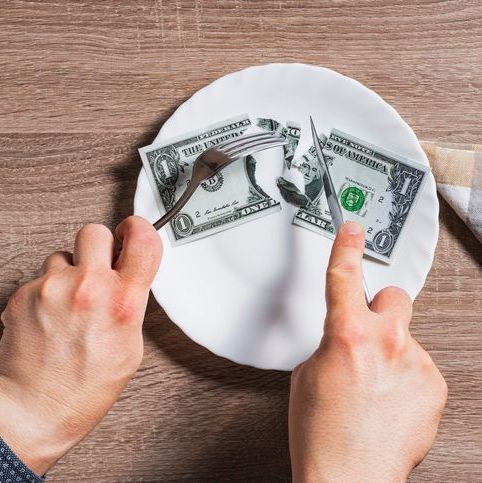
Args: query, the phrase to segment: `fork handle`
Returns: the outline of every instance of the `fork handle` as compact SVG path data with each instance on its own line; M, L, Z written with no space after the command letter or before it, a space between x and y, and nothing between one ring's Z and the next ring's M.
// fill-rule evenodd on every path
M158 220L153 224L154 228L158 230L172 220L179 212L191 197L198 185L191 181L181 196L169 211L168 211Z

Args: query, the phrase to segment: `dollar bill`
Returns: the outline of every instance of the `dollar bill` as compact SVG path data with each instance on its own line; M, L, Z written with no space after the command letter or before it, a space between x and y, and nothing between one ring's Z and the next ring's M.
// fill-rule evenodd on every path
M180 212L170 223L168 232L171 243L176 245L201 238L259 217L280 210L280 203L266 194L256 181L256 159L251 155L226 167L223 171L203 182ZM141 148L139 152L161 214L169 211L186 188L191 178L193 162L205 150L231 138L237 137L257 126L246 113L234 118L217 123L179 137ZM268 120L258 121L258 130L264 122L263 129L272 130L277 129L268 129Z
M284 125L280 122L276 120L264 118L258 118L256 121L257 126L262 129L272 132L276 135L286 138L288 142L283 147L285 165L287 169L291 169L291 164L301 136L301 129L300 124L294 121L287 121L286 125Z
M389 263L393 260L402 231L423 187L429 168L378 147L338 130L333 129L328 138L324 137L320 138L324 155L328 162L330 172L345 221L355 221L364 226L366 235L365 253L379 260ZM303 174L305 190L294 220L295 224L332 238L335 232L323 187L322 178L323 168L319 162L313 147L307 153L293 161L292 166ZM298 195L296 187L289 187Z

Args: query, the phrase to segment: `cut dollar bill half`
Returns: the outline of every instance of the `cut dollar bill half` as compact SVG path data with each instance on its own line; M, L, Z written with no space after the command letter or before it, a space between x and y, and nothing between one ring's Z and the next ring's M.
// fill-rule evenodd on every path
M203 182L180 212L169 224L168 232L171 243L177 245L198 239L280 210L280 203L268 195L256 181L256 157L248 156L234 162L219 173ZM246 132L255 132L261 130L275 131L280 134L287 129L276 121L265 119L251 119L249 115L244 114L219 122L172 139L153 144L139 149L140 155L161 214L170 210L186 188L191 178L193 163L202 152L224 141L240 136ZM295 141L293 139L285 149L285 156L292 153Z
M364 226L366 235L365 254L388 263L393 260L402 234L422 190L430 168L412 161L338 130L333 128L328 138L324 136L320 139L343 215L344 221L354 221ZM335 232L326 198L324 194L322 179L323 169L312 146L306 154L293 160L292 166L304 175L305 190L303 202L295 216L294 224L334 239Z

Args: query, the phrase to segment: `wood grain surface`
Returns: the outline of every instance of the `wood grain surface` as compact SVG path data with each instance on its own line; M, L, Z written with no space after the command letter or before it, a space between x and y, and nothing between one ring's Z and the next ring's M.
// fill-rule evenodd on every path
M1 1L0 14L0 310L18 285L33 277L43 258L55 249L70 249L76 230L86 222L100 222L112 227L130 213L140 162L135 148L149 142L176 107L201 87L228 72L251 65L273 62L304 62L326 66L361 81L379 93L399 111L421 139L481 143L481 116L482 6L481 1L385 0L347 1L175 0L75 0ZM97 429L50 472L50 482L290 481L287 433L288 374L242 367L214 356L188 339L151 299L145 321L146 354L141 369L117 404ZM449 399L436 444L423 463L412 473L411 482L482 482L482 270L482 247L448 206L441 201L441 233L433 267L415 308L412 332L430 352L448 381Z

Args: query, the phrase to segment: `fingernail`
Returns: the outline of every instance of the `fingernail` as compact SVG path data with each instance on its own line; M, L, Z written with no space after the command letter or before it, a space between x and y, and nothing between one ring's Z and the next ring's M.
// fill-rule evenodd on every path
M341 228L345 234L350 235L358 235L362 233L363 231L363 227L359 224L355 222L348 221L343 224Z

